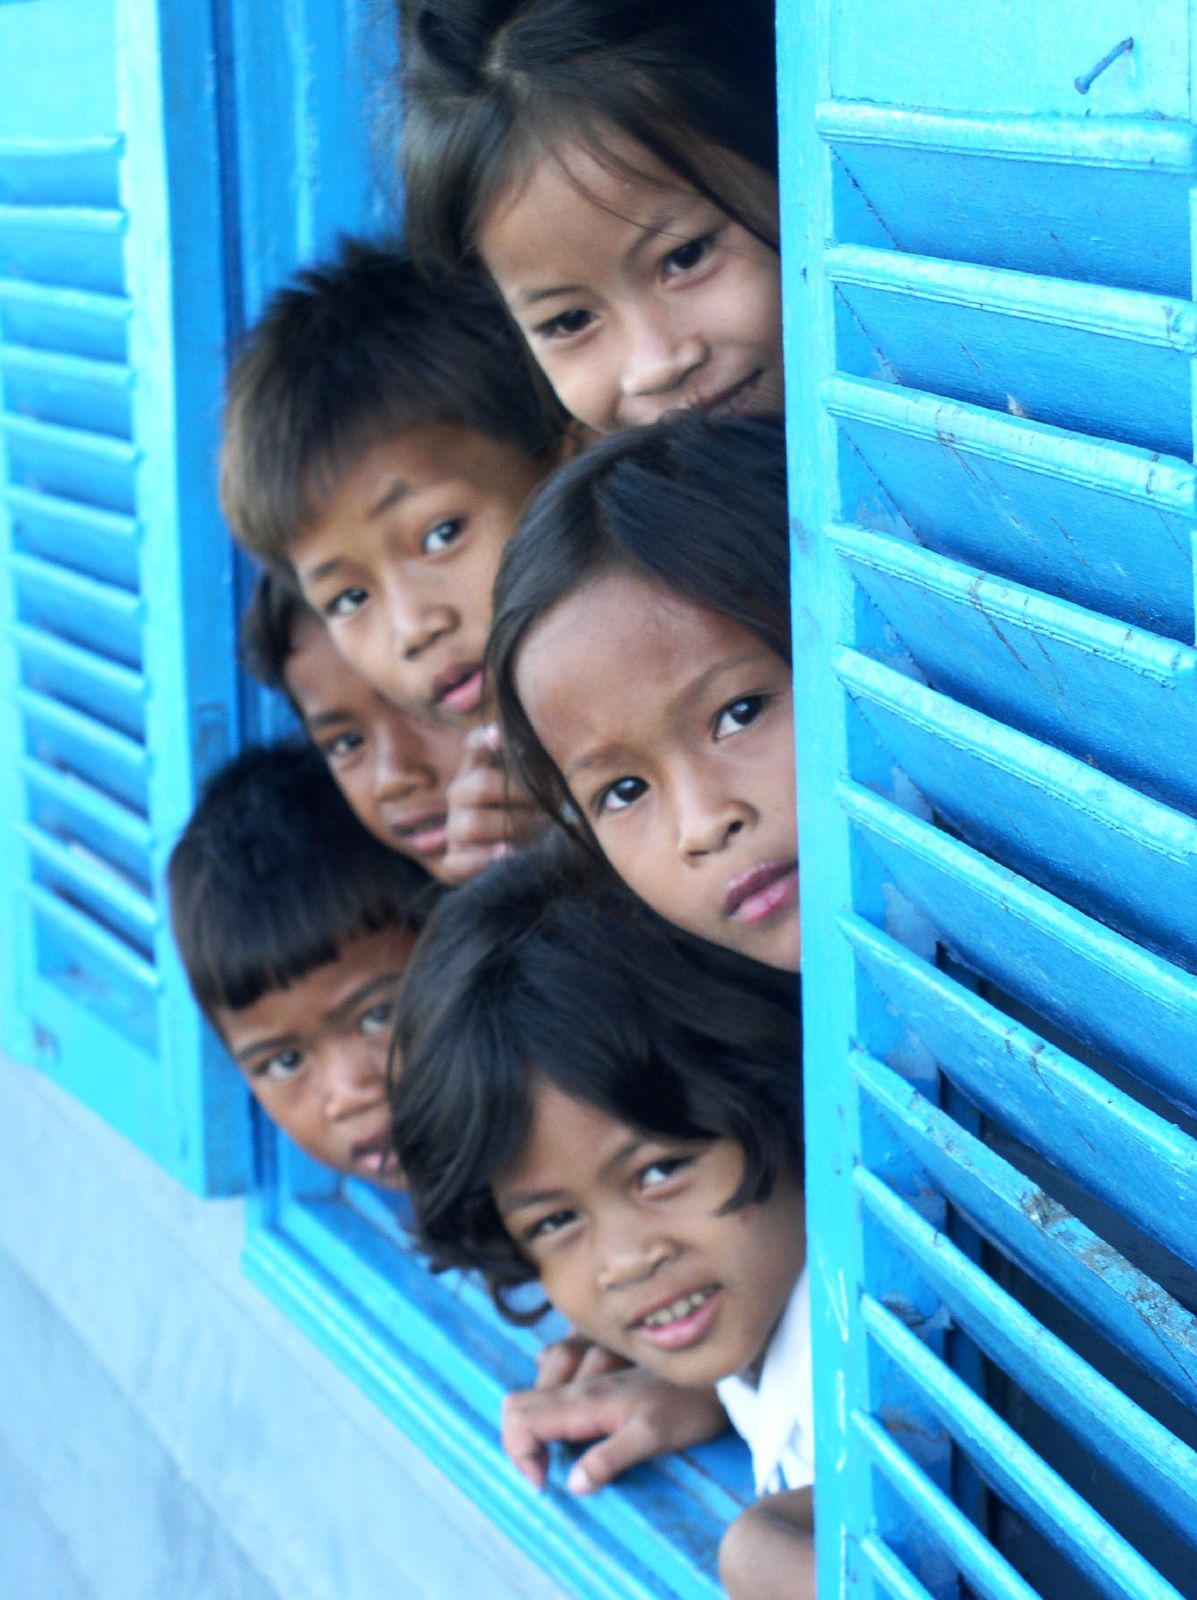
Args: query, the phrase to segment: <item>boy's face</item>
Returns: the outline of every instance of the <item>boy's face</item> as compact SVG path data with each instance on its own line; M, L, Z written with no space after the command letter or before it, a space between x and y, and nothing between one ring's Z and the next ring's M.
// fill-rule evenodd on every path
M764 1350L805 1260L804 1215L800 1185L793 1174L780 1175L769 1200L719 1214L741 1180L744 1160L739 1146L729 1137L695 1144L647 1135L541 1082L536 1092L530 1135L516 1160L494 1183L494 1198L510 1234L537 1270L542 1288L554 1306L592 1340L677 1384L704 1386L751 1366Z
M417 937L409 930L395 927L361 936L344 944L335 958L284 988L271 990L243 1009L218 1008L213 1021L266 1114L311 1158L335 1170L395 1188L402 1186L391 1145L385 1077L395 991Z
M284 668L285 686L302 717L309 736L325 756L332 773L352 809L367 829L388 846L416 861L436 878L446 853L447 787L461 765L464 741L458 729L398 711L341 658L318 616L304 611L293 625L290 654Z
M524 506L543 474L543 466L528 461L518 447L458 425L431 423L401 433L368 450L340 480L326 500L319 520L293 544L290 555L305 598L326 622L333 642L347 662L381 694L399 707L466 726L481 720L485 696L482 662L491 619L492 592L499 561Z

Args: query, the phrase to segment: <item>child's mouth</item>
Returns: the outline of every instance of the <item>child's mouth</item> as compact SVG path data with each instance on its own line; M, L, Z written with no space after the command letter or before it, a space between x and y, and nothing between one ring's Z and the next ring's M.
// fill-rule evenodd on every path
M796 860L764 863L736 877L726 886L721 907L725 917L753 926L768 920L782 909L796 903L798 896L798 870Z
M437 813L415 819L407 824L392 824L390 831L401 848L413 851L421 855L434 855L443 853L447 845L447 819L445 813Z
M660 1349L673 1351L688 1348L706 1336L718 1315L722 1302L720 1285L713 1284L680 1296L640 1318L631 1325L631 1331Z
M459 715L467 715L477 710L482 701L484 682L483 669L479 666L458 666L452 668L438 680L435 691L436 705Z
M698 408L711 418L741 417L751 412L761 385L762 373L758 369L735 385L697 402Z

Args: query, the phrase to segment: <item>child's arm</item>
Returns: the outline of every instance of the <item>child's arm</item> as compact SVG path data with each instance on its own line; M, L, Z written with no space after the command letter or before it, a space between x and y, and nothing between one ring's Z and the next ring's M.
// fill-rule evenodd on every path
M732 1523L721 1541L719 1555L720 1577L730 1600L815 1600L814 1536L811 1488L784 1491L758 1500Z
M458 884L471 879L494 859L527 842L544 826L544 819L524 792L510 779L503 762L499 729L494 723L473 729L466 737L462 766L446 790L448 809L448 846L439 876L443 882Z
M641 1368L624 1365L616 1370L572 1378L567 1382L507 1395L503 1404L502 1441L506 1454L535 1487L542 1488L547 1478L548 1444L556 1439L573 1442L600 1441L578 1458L570 1470L566 1486L579 1496L604 1486L625 1470L656 1455L697 1445L720 1435L728 1421L713 1389L686 1389L675 1386Z

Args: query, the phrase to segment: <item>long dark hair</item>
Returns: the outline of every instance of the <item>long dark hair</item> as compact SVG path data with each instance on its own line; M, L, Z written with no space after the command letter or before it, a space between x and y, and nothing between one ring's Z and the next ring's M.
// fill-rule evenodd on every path
M534 627L551 609L584 584L609 571L622 570L672 590L687 601L730 618L749 629L783 660L790 662L789 559L784 432L780 419L711 420L690 415L607 437L549 480L533 501L505 553L496 583L487 662L511 770L548 815L594 849L588 826L572 804L566 781L536 734L520 700L516 682L520 653Z
M529 1129L537 1085L543 1083L651 1135L690 1140L733 1138L744 1154L744 1175L727 1209L766 1200L781 1172L800 1169L803 1144L797 980L674 930L618 888L586 882L563 850L541 848L496 866L441 901L426 927L403 981L397 1018L392 1113L394 1145L411 1194L417 1240L436 1270L452 1267L482 1272L499 1309L516 1321L536 1318L510 1304L511 1292L537 1275L505 1228L492 1196L491 1183L517 1155Z
M728 193L720 193L694 158L696 140L731 151L774 179L778 167L773 0L583 0L411 0L403 40L403 162L408 233L419 251L454 269L471 253L491 205L540 155L577 141L607 161L613 130L648 150L681 180L774 245Z

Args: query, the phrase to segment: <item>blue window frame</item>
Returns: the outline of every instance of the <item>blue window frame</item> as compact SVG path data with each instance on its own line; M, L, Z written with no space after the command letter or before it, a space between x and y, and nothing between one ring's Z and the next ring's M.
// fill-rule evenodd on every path
M1036 13L1033 42L1007 5L787 0L780 15L785 263L795 524L796 696L804 839L804 993L820 1519L820 1593L1164 1598L1192 1592L1197 1563L1195 1123L1197 797L1191 775L1194 670L1191 200L1195 155L1187 72L1190 5L1059 5Z

